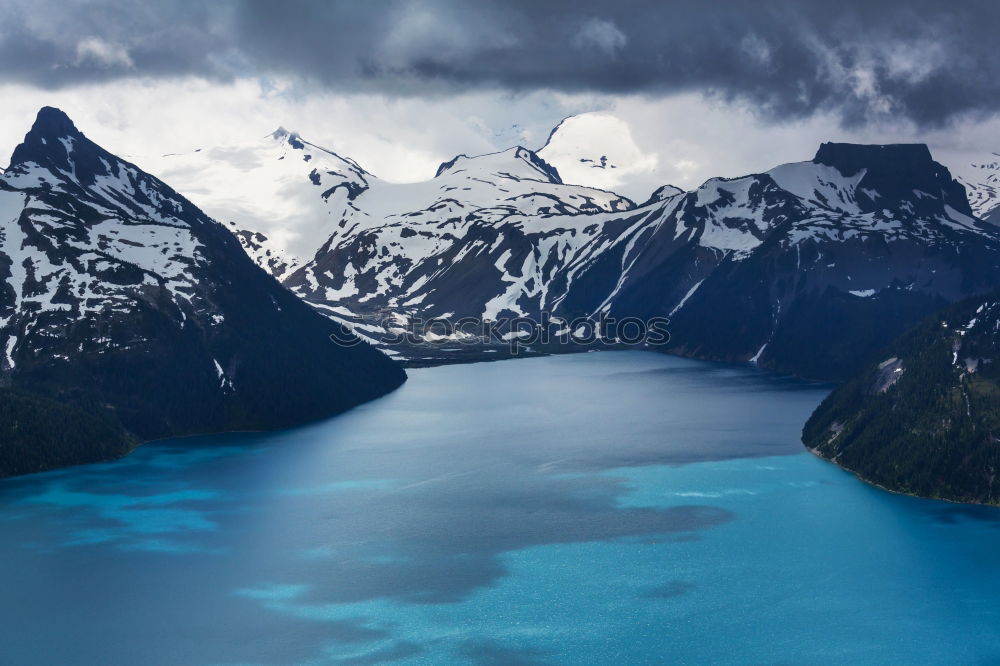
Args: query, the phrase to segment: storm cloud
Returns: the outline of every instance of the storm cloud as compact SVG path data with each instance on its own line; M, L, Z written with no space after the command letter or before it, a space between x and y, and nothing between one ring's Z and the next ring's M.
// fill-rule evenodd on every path
M247 77L280 77L325 90L434 97L471 89L660 94L696 92L731 102L747 103L770 119L801 118L819 111L836 113L846 127L884 118L905 118L923 126L940 126L960 115L992 114L1000 108L1000 56L995 45L995 27L1000 21L1000 4L973 0L964 2L747 2L531 0L341 2L230 0L214 3L111 0L61 2L12 0L0 8L0 81L56 88L121 78L161 78L194 76L223 81Z

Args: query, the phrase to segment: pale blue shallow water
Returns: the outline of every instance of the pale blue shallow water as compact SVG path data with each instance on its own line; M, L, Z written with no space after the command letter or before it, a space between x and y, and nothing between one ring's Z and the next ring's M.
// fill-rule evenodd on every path
M631 352L576 355L417 370L397 393L328 422L276 434L209 437L147 445L123 461L0 482L0 664L153 664L442 663L495 664L1000 663L1000 511L895 496L875 489L802 451L798 438L802 423L830 387L779 378L749 369Z

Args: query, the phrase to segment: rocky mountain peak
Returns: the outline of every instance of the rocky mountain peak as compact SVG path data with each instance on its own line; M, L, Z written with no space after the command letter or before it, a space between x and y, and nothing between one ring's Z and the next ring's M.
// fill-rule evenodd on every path
M862 169L883 171L902 167L915 170L932 168L935 163L926 144L859 144L824 142L819 148L812 162L835 167L846 176L852 176Z
M66 113L59 109L54 107L45 106L40 109L36 116L36 119L29 133L29 134L45 136L55 138L71 135L79 134L79 131Z
M814 163L833 167L846 177L855 176L864 169L864 175L857 183L858 201L863 210L875 210L895 207L902 202L914 200L914 196L938 199L938 205L946 205L965 215L973 215L965 190L952 176L947 168L934 160L926 144L904 144L870 145L842 143L822 143L813 160Z
M43 107L38 113L32 128L13 152L7 174L15 176L29 172L32 165L36 165L58 180L73 181L82 187L88 187L94 183L97 176L106 175L124 161L94 143L78 130L67 114L55 107Z
M279 143L286 143L295 149L300 150L304 149L306 144L302 139L298 132L287 130L285 127L281 126L269 136Z
M69 149L66 140L85 138L66 113L54 107L42 107L38 113L30 130L25 136L23 142L16 147L11 157L10 168L30 162L42 164L53 159L63 162L67 161Z

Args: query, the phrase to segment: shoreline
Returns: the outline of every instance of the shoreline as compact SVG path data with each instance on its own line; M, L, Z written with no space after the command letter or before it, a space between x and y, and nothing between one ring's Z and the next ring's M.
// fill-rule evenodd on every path
M846 467L831 459L825 457L815 449L811 448L803 443L802 445L805 450L824 462L831 464L863 483L873 488L895 495L922 500L944 502L957 505L1000 509L1000 504L990 504L981 502L963 501L940 497L927 496L890 488L866 478L858 472Z

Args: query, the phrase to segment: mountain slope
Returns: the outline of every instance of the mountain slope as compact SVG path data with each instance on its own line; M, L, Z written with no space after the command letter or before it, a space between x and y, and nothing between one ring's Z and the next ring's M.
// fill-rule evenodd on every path
M52 442L53 450L36 450L31 458L4 449L0 475L27 472L67 463L104 459L126 453L136 442L191 433L279 428L327 416L388 392L404 380L403 372L381 354L362 343L348 348L333 343L330 336L348 337L340 326L312 311L251 261L232 234L162 182L97 146L83 135L60 110L44 108L0 180L0 382L8 389L0 412L29 419L35 442ZM45 413L48 400L61 404L65 413L88 419L92 442L73 442L73 455L59 449L62 425L28 416ZM109 446L100 433L118 432L116 444ZM8 421L0 430L25 426Z
M701 239L700 244L726 249L723 258L674 316L671 331L679 352L719 360L754 361L772 370L819 378L846 378L871 354L920 319L947 303L992 289L1000 277L1000 233L973 218L963 191L944 167L933 161L925 146L863 146L823 144L813 161L780 166L762 175L713 185L714 191L699 190L700 199L688 204L697 212L699 202L726 221L728 231L721 242ZM649 302L659 290L639 283L632 303ZM782 211L768 222L768 211ZM683 274L674 273L673 281L683 281Z
M995 293L953 306L927 320L889 345L882 358L833 392L816 410L803 429L803 440L808 448L868 481L899 492L963 502L1000 504L1000 453L996 444L1000 441L1000 294Z
M958 180L965 186L971 205L977 216L985 221L995 225L1000 225L1000 154L992 153L984 159L963 166L959 172Z

